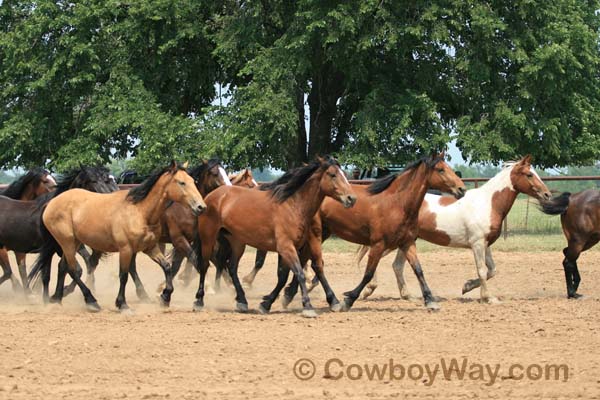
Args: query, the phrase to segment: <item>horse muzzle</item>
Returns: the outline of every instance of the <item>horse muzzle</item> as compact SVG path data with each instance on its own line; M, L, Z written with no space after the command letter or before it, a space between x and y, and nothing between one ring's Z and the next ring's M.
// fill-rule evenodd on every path
M190 206L195 216L198 216L203 213L206 208L206 204L204 203L194 203L196 204L190 205Z
M464 187L457 187L453 192L454 197L458 199L460 199L465 196L466 190L466 188Z
M349 208L353 207L356 202L357 199L355 195L344 195L340 197L341 202L345 208Z

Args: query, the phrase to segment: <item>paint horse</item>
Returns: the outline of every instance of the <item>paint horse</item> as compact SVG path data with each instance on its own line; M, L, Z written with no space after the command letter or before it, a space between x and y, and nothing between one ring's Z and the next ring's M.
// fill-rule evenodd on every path
M451 197L427 194L420 209L418 218L419 238L441 246L470 248L474 255L478 278L469 280L464 285L462 290L463 294L481 286L481 300L490 303L498 302L496 298L490 295L486 281L495 276L496 270L490 247L500 236L503 222L520 192L544 202L551 197L549 190L531 166L531 157L527 156L517 162L506 163L502 171L479 188L469 190L464 197L458 200ZM392 266L393 267L401 297L405 299L410 299L403 273L407 255L399 248ZM362 297L367 298L377 287L377 283L372 281ZM368 248L363 246L359 251L358 263Z
M567 240L567 246L563 250L564 257L563 262L567 291L567 298L572 299L579 299L582 295L577 292L581 279L578 269L577 261L581 253L596 245L600 239L600 194L598 190L589 189L573 194L566 192L554 198L540 202L541 208L544 213L551 215L560 215L563 232Z
M56 182L50 173L42 167L37 167L30 170L24 175L14 181L5 189L0 194L13 200L30 201L55 189ZM17 290L20 285L13 275L8 255L8 250L5 248L0 248L0 265L3 270L3 275L0 279L0 284L9 279L11 280L13 286L13 290ZM26 294L30 292L27 286L26 258L26 254L17 252L15 254L23 289Z
M42 216L43 224L47 231L47 240L30 275L30 280L42 272L44 287L44 299L47 300L50 267L53 253L62 255L57 282L57 292L52 298L59 303L62 299L65 274L68 273L83 293L86 305L90 311L99 311L100 307L89 289L81 280L76 272L75 252L82 243L100 252L118 252L120 287L115 303L118 310L124 311L128 309L125 297L125 290L129 272L135 254L141 250L145 253L162 268L165 276L166 286L159 298L163 306L169 305L173 290L170 267L158 245L161 232L160 220L169 202L178 202L186 205L195 213L200 213L206 206L192 179L185 171L185 167L173 162L167 167L157 171L138 186L128 191L99 194L77 189L64 192L49 202Z
M346 207L352 207L356 200L355 196L337 161L330 157L319 158L307 165L289 171L272 183L260 186L258 191L234 186L220 187L206 197L207 211L198 218L198 230L199 236L195 241L200 277L199 286L194 304L194 310L201 310L204 305L204 286L207 269L218 239L227 240L231 249L228 267L236 292L237 309L243 312L248 310L246 297L237 275L237 267L246 245L267 251L276 251L280 255L285 269L291 268L299 280L302 292L303 315L307 317L316 317L305 286L303 270L298 257L298 249L304 245L307 239L312 219L326 196ZM339 306L339 300L328 298L332 307ZM328 282L321 280L322 287L329 288Z
M433 309L439 308L433 297L424 277L417 255L415 243L418 232L418 214L428 189L436 189L452 193L457 199L465 195L465 185L444 160L443 153L436 156L425 157L406 167L402 173L389 175L374 182L367 187L356 185L352 186L358 196L357 203L353 209L345 210L333 202L325 199L314 221L309 239L310 257L317 277L324 266L319 246L313 245L325 240L332 234L351 242L370 246L368 262L363 278L355 289L346 293L343 305L344 310L350 309L364 288L371 280L381 258L386 251L398 248L403 250L420 283L426 307ZM283 300L284 307L290 302L297 290L297 282L295 277L285 293ZM285 285L286 276L280 278L277 287ZM309 258L304 250L303 262Z

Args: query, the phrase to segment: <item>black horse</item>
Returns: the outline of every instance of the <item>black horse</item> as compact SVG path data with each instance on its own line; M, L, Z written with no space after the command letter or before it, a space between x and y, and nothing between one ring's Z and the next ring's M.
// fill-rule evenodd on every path
M5 247L20 253L37 253L43 244L43 239L41 229L41 217L46 204L53 198L72 188L81 188L97 192L110 192L119 189L110 177L108 170L103 167L80 167L65 174L59 179L56 190L45 194L32 201L18 201L0 195L0 222L0 247ZM0 279L0 284L12 277L10 272L4 271L4 275Z

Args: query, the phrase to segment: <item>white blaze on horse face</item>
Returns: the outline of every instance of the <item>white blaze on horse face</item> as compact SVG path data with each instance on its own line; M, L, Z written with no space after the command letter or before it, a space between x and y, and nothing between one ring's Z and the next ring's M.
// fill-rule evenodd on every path
M232 186L232 184L225 171L222 167L218 167L219 173L224 181L226 186Z
M252 178L252 183L254 186L258 186L258 184L254 178Z
M339 172L343 178L344 182L347 184L349 184L349 182L345 174L341 169L342 168L338 167L337 168Z

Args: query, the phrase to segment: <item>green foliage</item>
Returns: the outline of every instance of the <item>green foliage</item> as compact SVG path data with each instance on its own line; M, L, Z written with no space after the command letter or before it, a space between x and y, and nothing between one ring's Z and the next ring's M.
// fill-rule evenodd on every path
M0 7L0 167L44 165L62 169L81 162L108 162L113 158L134 157L133 167L147 171L174 158L193 161L218 154L231 168L254 167L286 168L306 162L317 154L332 153L345 163L363 167L393 163L402 164L439 149L455 138L464 156L474 162L496 163L531 152L537 165L545 167L588 164L600 157L600 104L599 0L519 0L512 2L493 0L443 0L402 2L374 0L321 1L253 0L242 1L144 0L21 1L7 0ZM214 106L216 84L227 87L225 105Z

